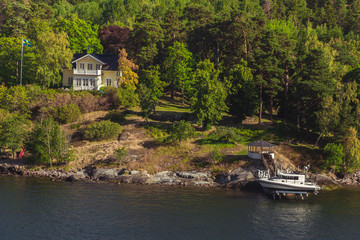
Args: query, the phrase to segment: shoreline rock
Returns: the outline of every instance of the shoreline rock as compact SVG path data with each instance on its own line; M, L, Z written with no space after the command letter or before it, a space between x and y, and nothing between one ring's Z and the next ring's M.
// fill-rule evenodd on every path
M209 187L232 188L237 188L248 191L260 191L261 187L253 173L255 169L236 168L228 174L219 174L213 177L210 172L182 171L175 172L169 171L164 171L151 175L146 172L134 171L129 171L125 169L107 168L101 168L79 169L76 171L48 170L44 169L36 170L27 169L26 166L5 164L0 164L0 174L7 175L12 175L32 177L43 177L51 179L53 181L61 181L72 182L76 181L97 182L103 182L127 184L156 184L169 185L192 186ZM310 179L324 186L334 185L338 186L349 185L360 185L360 170L350 175L346 175L343 179L335 179L323 174L310 174Z

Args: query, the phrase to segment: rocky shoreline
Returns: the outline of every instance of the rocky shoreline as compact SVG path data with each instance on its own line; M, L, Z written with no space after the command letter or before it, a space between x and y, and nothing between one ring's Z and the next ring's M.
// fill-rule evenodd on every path
M253 167L246 168L237 168L227 174L219 174L214 176L209 172L183 171L174 172L170 171L166 171L153 174L149 174L145 171L129 171L125 169L107 168L98 168L80 169L76 171L51 170L45 169L35 170L31 170L22 165L12 165L6 164L0 164L0 174L7 175L12 175L32 177L43 177L48 178L54 181L63 181L72 182L76 181L97 182L104 182L130 184L158 184L169 185L192 186L212 187L233 188L255 191L261 190L261 186L258 184L256 176L257 169ZM341 179L335 179L323 174L317 174L311 173L309 177L312 180L323 186L360 185L360 170L351 174L346 175Z

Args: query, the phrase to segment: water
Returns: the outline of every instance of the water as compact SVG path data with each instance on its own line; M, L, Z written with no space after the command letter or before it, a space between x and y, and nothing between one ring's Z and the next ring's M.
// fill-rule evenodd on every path
M360 189L346 189L329 192L322 192L318 195L303 201L289 200L272 200L259 193L244 193L239 191L173 187L75 183L52 182L45 180L31 178L0 176L0 239L294 239L340 239L355 240L360 239Z

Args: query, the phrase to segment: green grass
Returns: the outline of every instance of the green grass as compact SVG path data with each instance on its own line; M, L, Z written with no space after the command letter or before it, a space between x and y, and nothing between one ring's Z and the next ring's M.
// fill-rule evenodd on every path
M189 105L185 104L183 107L181 104L181 102L177 101L173 101L165 99L161 99L158 104L156 108L156 111L161 112L167 112L186 113L190 113L190 109Z

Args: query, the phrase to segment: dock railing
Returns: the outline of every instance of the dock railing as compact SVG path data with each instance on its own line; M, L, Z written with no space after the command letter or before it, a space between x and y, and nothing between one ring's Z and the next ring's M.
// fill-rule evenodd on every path
M268 178L270 177L270 173L268 168L267 170L258 170L257 173L257 178Z

